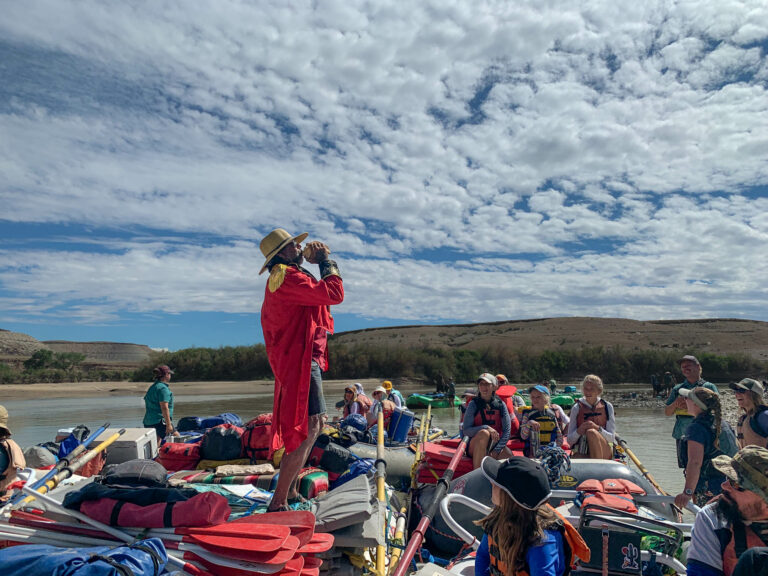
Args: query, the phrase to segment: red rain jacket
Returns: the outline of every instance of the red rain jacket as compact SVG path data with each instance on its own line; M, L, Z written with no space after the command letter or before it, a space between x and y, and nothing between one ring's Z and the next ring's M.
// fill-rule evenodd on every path
M330 305L342 303L344 296L342 280L339 276L331 275L318 282L308 273L295 266L276 265L272 269L265 291L265 296L261 311L261 320L267 354L275 379L272 431L270 453L284 445L287 453L296 450L308 435L308 403L313 341L319 327L333 334L333 319L330 313Z

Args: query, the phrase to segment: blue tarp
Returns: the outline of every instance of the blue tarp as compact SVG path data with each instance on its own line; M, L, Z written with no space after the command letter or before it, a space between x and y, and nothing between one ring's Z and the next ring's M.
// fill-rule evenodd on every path
M64 548L46 545L33 545L15 546L0 550L0 573L4 576L125 576L121 571L106 560L93 557L97 555L108 557L121 566L127 568L133 576L156 576L169 573L164 571L167 560L167 555L163 542L156 538L138 541L131 546L75 548Z

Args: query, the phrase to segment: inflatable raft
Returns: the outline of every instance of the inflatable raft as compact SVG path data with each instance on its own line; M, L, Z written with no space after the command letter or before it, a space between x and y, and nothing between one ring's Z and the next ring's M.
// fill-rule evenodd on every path
M416 393L410 395L406 401L406 406L411 409L424 409L430 406L434 408L443 408L453 406L457 407L461 405L461 399L455 395L453 398L453 402L451 403L450 398L443 393L423 394Z

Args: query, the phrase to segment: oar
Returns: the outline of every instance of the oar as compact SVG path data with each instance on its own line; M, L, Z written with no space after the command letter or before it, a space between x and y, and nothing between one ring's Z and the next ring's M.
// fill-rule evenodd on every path
M201 527L151 528L152 534L158 537L169 535L187 536L192 543L209 544L221 546L223 541L231 546L237 546L236 540L240 538L246 538L250 540L248 547L255 546L258 541L258 552L274 552L281 549L286 540L291 534L290 528L286 526L276 526L237 524L230 522L223 524ZM12 512L8 522L19 525L44 528L55 520L18 510Z
M79 520L121 541L130 543L134 541L134 537L126 533L91 518L77 511L66 508L56 500L45 494L36 492L31 487L26 485L21 489L26 493L33 495L48 506ZM279 571L281 565L270 565L231 560L215 553L211 553L204 548L193 544L179 543L173 542L167 546L184 552L188 551L194 553L195 556L203 557L215 563L251 571L260 571L269 574ZM174 557L169 559L176 567L186 571L186 562Z
M380 503L386 503L385 481L386 475L386 464L384 448L384 417L383 410L378 413L377 428L377 458L375 463L376 469L377 497ZM378 544L376 552L376 573L381 576L385 575L386 546L383 544Z
M213 553L246 561L267 564L283 564L292 558L299 545L298 539L290 536L290 528L281 526L268 527L239 525L237 536L227 536L215 532L186 534L183 529L156 529L144 530L133 528L123 528L126 533L141 537L156 537L168 542L178 542L197 545ZM82 534L86 531L99 537L109 536L109 534L97 533L92 528L44 519L36 515L23 513L13 513L10 522L17 525L46 530L56 530L63 533ZM269 532L268 528L272 528L276 535L273 539L265 538L265 534ZM255 534L261 532L252 538L248 536L248 531Z
M108 422L88 436L82 443L77 446L66 456L60 459L58 463L41 478L32 485L33 489L37 489L45 484L48 480L52 478L64 468L69 466L78 456L86 450L90 443L109 427L110 423ZM12 506L24 499L23 493L19 493L10 500L10 505Z
M104 450L118 439L127 430L124 427L97 445L94 449L75 460L71 465L65 466L55 474L48 481L36 488L25 486L25 491L30 495L22 501L22 505L36 499L35 493L45 494L54 488L58 486L61 481L69 477L77 470L100 454Z
M629 448L626 441L615 435L617 441L625 452L626 452L642 474L662 495L669 495L658 483L643 465L634 453Z
M463 455L465 447L469 440L468 436L464 436L458 446L442 477L438 481L432 501L426 509L414 532L412 534L409 542L397 566L394 571L393 576L404 576L409 568L411 562L416 552L420 547L425 537L426 531L436 511L441 499L449 489L450 483L459 461Z

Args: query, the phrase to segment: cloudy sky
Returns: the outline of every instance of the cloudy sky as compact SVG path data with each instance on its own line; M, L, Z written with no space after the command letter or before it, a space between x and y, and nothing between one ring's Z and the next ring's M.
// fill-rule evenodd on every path
M259 315L266 275L259 276L261 238L277 226L329 243L345 279L346 301L334 310L338 330L415 323L456 323L559 316L593 316L656 319L716 317L768 319L768 6L764 0L662 1L538 1L312 2L256 1L136 2L0 1L0 327L47 339L128 341L169 348L247 344L262 340Z

